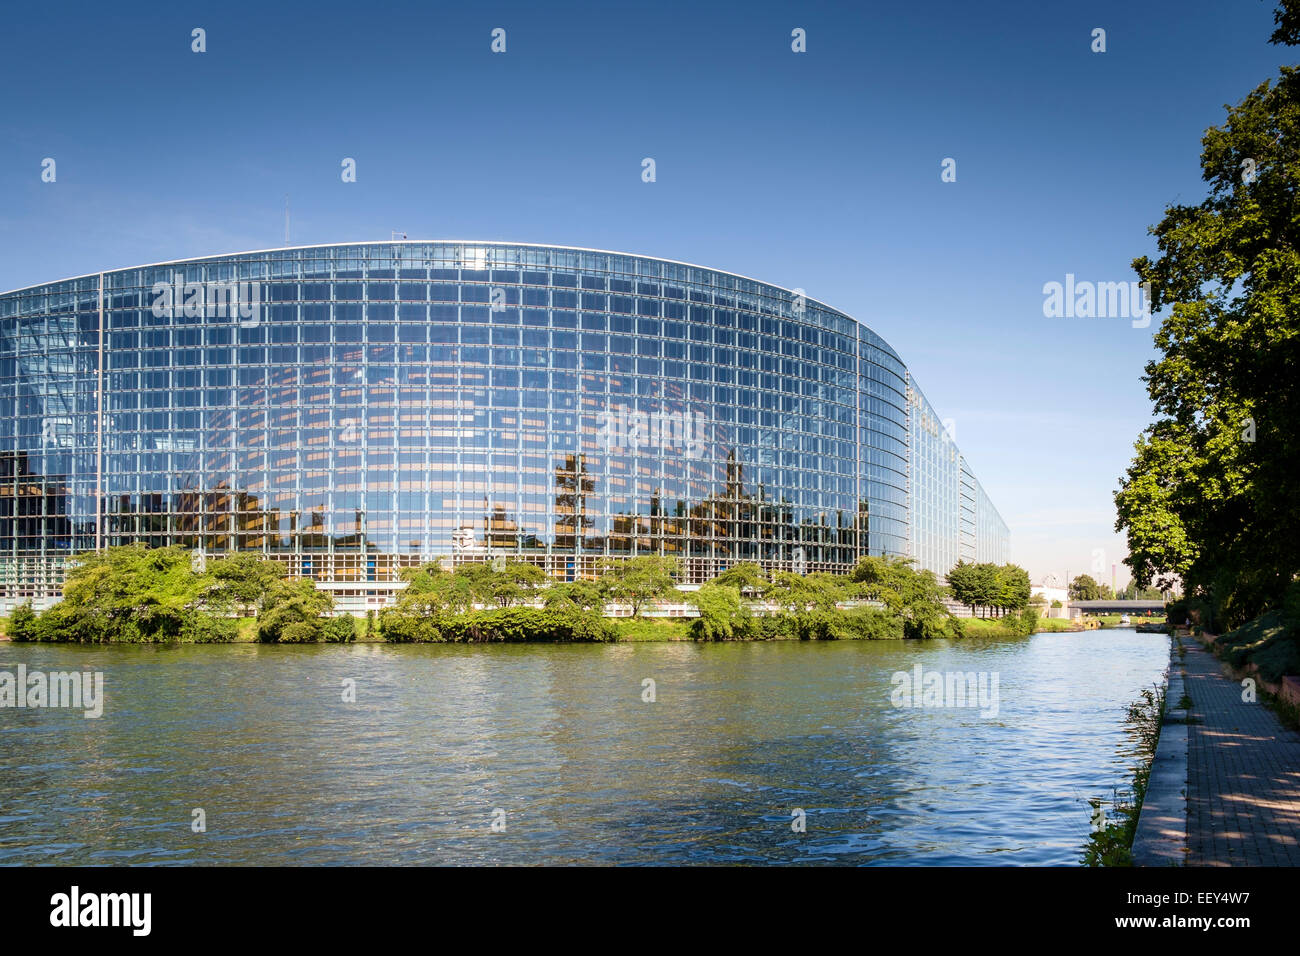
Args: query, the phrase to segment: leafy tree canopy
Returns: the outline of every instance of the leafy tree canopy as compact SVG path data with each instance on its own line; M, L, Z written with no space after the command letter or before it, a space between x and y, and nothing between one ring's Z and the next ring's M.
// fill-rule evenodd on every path
M1151 284L1152 309L1168 308L1154 339L1160 356L1146 366L1145 379L1157 419L1136 442L1134 458L1116 493L1117 529L1127 532L1130 555L1126 560L1138 587L1183 585L1189 594L1210 595L1229 621L1249 618L1278 603L1300 566L1300 446L1293 425L1300 410L1300 390L1294 385L1300 351L1300 70L1283 66L1279 76L1256 87L1202 138L1201 169L1209 194L1199 205L1171 205L1153 230L1159 254L1133 260L1140 279ZM1300 37L1300 7L1285 0L1277 10L1274 43L1295 44Z
M598 571L610 597L614 600L631 604L634 617L638 617L647 604L664 597L675 590L675 579L680 575L680 563L676 558L654 555L645 555L627 559L607 559L601 562Z

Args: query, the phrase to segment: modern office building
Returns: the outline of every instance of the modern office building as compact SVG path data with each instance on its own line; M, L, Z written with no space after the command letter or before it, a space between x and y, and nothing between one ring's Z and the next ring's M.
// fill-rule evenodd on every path
M536 562L559 580L588 575L598 559L651 553L680 556L689 581L699 582L742 560L780 569L846 571L864 554L908 555L942 575L959 559L1006 561L1008 530L899 356L863 323L799 293L725 272L655 258L583 249L495 242L405 241L273 249L107 271L0 295L0 608L29 599L39 609L57 598L66 561L79 552L132 542L192 548L197 562L241 550L275 557L334 592L342 608L377 606L392 596L401 568L433 560L449 563L506 557Z

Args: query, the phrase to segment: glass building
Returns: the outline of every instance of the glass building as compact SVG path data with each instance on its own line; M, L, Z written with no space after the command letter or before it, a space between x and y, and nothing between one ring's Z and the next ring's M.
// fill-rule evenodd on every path
M939 419L890 345L861 322L801 294L739 276L678 262L602 251L508 243L400 241L277 249L113 270L0 295L0 609L29 599L38 609L57 599L66 560L78 552L133 542L190 547L197 562L239 550L267 555L334 592L341 608L375 607L391 598L401 568L435 560L448 564L505 557L535 562L560 581L591 575L600 558L652 554L680 556L688 581L701 582L742 560L774 569L846 572L862 554L906 555L942 575L959 559L1006 561L1008 530Z

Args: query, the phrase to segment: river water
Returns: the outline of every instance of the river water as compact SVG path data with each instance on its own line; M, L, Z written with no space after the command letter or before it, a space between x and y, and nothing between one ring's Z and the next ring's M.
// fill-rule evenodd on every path
M774 862L868 864L1073 865L1090 832L1090 800L1131 784L1132 743L1124 727L1127 706L1161 680L1169 659L1167 638L1123 629L1002 640L572 646L263 646L83 647L0 644L0 671L100 671L105 676L103 717L88 720L79 709L0 709L0 864L730 864ZM921 673L974 672L986 679L986 707L901 707L895 673L914 677Z

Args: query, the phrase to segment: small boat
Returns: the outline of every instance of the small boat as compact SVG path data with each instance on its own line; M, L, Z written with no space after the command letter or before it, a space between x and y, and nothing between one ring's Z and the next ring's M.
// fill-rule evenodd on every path
M1123 614L1120 619L1119 626L1127 626L1131 624L1130 618L1128 614Z

